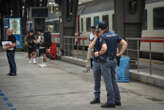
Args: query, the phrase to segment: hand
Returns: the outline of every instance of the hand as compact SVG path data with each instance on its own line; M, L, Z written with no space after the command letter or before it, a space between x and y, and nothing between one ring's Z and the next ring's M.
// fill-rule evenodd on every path
M98 36L100 36L105 32L102 31L101 30L98 34Z
M95 57L98 57L99 55L98 51L97 53L96 51L94 54Z
M6 44L7 47L11 45L12 44Z
M121 56L121 54L119 53L117 53L116 56Z
M4 50L8 50L9 46L10 45L6 45L6 48L5 46Z
M95 31L94 33L94 37L97 38L98 38L98 35Z

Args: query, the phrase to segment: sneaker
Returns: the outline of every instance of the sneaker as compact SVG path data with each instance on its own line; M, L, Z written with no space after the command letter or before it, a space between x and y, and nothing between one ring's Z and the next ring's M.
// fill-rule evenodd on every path
M33 60L29 60L28 64L29 62L31 65L32 61Z
M34 65L35 64L37 63L35 57L33 60Z
M43 63L43 67L46 67L48 65L45 63Z
M46 67L48 65L45 63L43 63L38 65L41 67Z
M43 63L42 63L38 65L41 67L43 67Z

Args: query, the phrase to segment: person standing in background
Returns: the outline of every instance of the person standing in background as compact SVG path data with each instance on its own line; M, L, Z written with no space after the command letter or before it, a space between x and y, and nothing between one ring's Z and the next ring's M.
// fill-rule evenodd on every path
M12 42L10 44L6 44L6 45L5 49L7 53L7 57L9 65L10 70L8 74L10 76L16 76L17 75L16 70L15 55L16 43L16 39L14 35L13 36L13 31L10 29L7 30L7 35L8 41Z
M29 63L33 63L31 62L36 63L37 63L36 60L36 40L34 36L34 32L32 30L28 33L30 34L28 35L26 40L26 44L28 48L28 51Z
M42 63L38 65L41 67L46 67L47 66L46 61L47 63L46 52L46 42L44 34L39 30L38 31L38 36L39 34L37 41L37 42L39 45L39 52L42 57Z
M86 72L89 72L92 66L92 49L88 47L87 58L86 68ZM94 36L95 30L96 29L95 26L91 26L91 32L88 38L89 40L89 44L94 40Z

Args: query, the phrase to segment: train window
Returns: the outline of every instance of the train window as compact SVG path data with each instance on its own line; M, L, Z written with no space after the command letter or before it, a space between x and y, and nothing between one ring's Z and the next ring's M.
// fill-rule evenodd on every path
M145 30L147 30L147 10L145 9L143 17L142 29Z
M95 16L97 17L94 17L94 26L97 26L99 23L99 16Z
M54 31L55 33L59 33L59 21L55 21L54 24Z
M87 18L86 19L86 31L89 32L90 32L91 22L91 18L89 17Z
M154 8L153 11L153 16L154 20L153 18L154 23L153 21L154 29L164 29L164 7L159 7L161 8Z
M83 32L83 18L81 18L81 32Z
M113 13L112 18L112 30L115 31L116 31L115 22L115 15Z
M102 16L103 23L104 21L108 26L109 28L109 16L107 15L106 15Z

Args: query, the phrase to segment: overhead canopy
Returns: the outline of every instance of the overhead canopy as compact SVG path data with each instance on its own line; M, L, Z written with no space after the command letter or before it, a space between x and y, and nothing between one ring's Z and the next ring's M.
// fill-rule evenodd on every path
M32 6L37 6L35 7L40 6L46 6L47 4L47 0L42 0L42 2L39 1L41 0L0 0L0 15L4 17L21 17L23 8L22 6L24 6L25 9L26 7L26 9Z
M114 0L94 0L94 2L90 2L85 4L81 4L79 7L78 15L87 14L97 12L110 10L114 8Z

